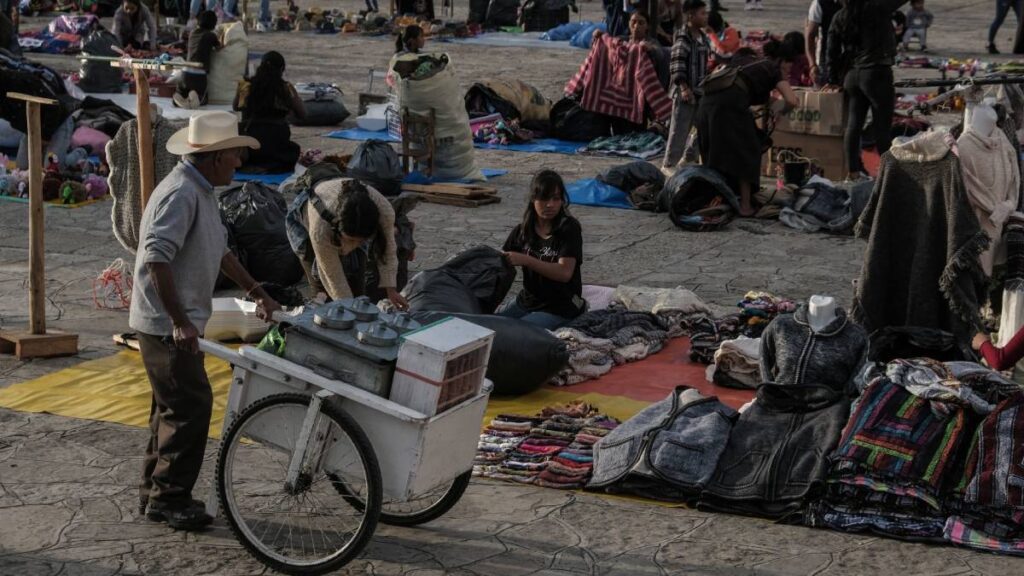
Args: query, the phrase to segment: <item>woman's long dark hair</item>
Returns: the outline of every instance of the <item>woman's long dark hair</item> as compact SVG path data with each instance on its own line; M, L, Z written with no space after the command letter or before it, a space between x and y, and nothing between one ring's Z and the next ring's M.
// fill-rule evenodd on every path
M417 25L408 25L399 34L396 38L396 54L405 50L412 52L409 48L410 43L423 35L423 31L421 27Z
M371 256L378 261L382 258L386 247L385 233L380 226L380 212L367 187L359 181L354 179L346 183L350 188L341 209L341 231L347 235L360 238L371 239ZM339 236L338 240L339 246L341 240Z
M252 79L247 106L250 114L259 114L271 112L275 109L277 101L283 96L287 94L283 74L285 70L285 61L282 55L276 51L269 51L263 56L255 74Z
M133 26L137 28L142 21L142 5L140 0L124 0L124 4L133 4L136 8L135 12L129 15L129 18Z
M563 204L556 221L571 215L568 210L569 200L565 185L560 175L552 170L546 169L537 173L532 179L530 193L521 224L521 241L524 245L528 245L539 238L536 231L536 224L538 219L533 202L537 200L548 200L554 197L561 197Z
M793 62L800 54L794 44L781 41L774 39L770 39L763 47L763 53L766 58L781 62Z

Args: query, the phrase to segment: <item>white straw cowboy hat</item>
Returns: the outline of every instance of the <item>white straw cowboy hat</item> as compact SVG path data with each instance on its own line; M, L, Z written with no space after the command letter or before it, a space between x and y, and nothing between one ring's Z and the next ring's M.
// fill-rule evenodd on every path
M261 144L255 139L248 136L240 136L238 132L238 120L234 113L223 111L211 111L190 116L188 127L181 129L171 136L166 145L167 152L176 155L183 155L246 147L259 150Z

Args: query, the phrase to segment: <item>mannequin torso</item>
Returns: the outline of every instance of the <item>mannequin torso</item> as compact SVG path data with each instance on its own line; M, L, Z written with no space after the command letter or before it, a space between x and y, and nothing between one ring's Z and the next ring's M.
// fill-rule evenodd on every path
M998 121L998 115L994 108L989 104L988 99L986 101L975 106L973 108L968 125L969 130L985 137L990 137L995 129Z
M834 298L829 296L813 295L808 302L808 322L813 332L819 332L825 328L831 322L836 318L836 306Z

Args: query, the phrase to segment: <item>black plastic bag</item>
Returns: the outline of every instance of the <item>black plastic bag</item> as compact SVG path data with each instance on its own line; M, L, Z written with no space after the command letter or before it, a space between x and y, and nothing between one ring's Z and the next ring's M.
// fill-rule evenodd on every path
M220 193L218 199L222 219L243 265L258 282L270 282L284 286L291 286L303 278L304 272L298 258L292 250L287 237L285 219L287 212L286 203L279 193L258 182L248 182L243 185L232 187Z
M43 140L49 140L66 119L78 107L78 101L67 93L62 77L54 70L46 66L19 59L6 50L0 48L0 116L8 121L15 130L28 133L24 101L9 98L5 95L13 92L57 100L57 106L41 106L41 133Z
M520 0L491 0L488 5L485 22L486 26L491 27L514 26L518 26L519 6Z
M516 277L516 269L509 264L500 251L483 245L466 250L452 258L439 268L422 272L413 277L403 292L409 302L410 310L415 312L426 311L453 312L479 314L492 314L508 294Z
M451 314L436 312L419 312L411 315L422 324L433 323L451 315L494 331L495 335L493 342L486 375L494 384L493 395L499 396L520 395L532 392L547 382L568 364L569 354L563 342L544 329L517 319L491 315Z
M398 155L388 143L377 140L369 140L360 144L353 153L347 167L347 173L352 177L375 189L385 196L395 196L401 193L401 186L405 175Z
M550 116L551 137L576 142L588 142L611 134L611 121L608 116L583 110L577 101L571 98L563 98L553 105Z
M351 115L350 113L341 101L336 99L327 99L325 100L316 100L306 101L303 103L305 110L305 117L300 119L298 118L293 119L292 124L298 126L334 126L340 124Z
M119 93L123 84L122 69L111 66L109 62L83 61L80 68L80 81L78 85L85 93ZM121 48L120 42L114 34L104 29L100 28L95 30L83 39L81 49L82 53L92 56L119 57L120 55L113 47Z
M691 166L679 171L667 181L658 199L659 210L668 212L671 221L678 227L692 231L708 231L724 227L739 210L739 201L721 176L715 170L701 166Z
M628 193L642 186L653 184L659 192L665 183L665 178L662 172L654 165L646 161L636 161L611 168L597 176L597 180L608 184Z

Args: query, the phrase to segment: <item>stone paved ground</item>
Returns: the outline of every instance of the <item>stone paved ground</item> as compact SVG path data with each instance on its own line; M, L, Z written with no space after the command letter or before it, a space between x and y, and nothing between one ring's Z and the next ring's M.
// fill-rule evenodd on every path
M463 500L445 517L417 530L382 527L366 553L345 572L353 574L478 575L555 574L888 574L1024 574L1023 561L956 549L775 525L769 522L575 493L474 481ZM136 518L134 486L145 436L141 429L44 415L29 415L0 409L0 575L201 574L260 574L264 570L239 547L223 524L202 535L179 534ZM575 206L585 232L585 282L610 285L630 283L691 288L711 303L730 307L747 289L765 289L798 298L826 292L848 305L860 264L861 244L849 238L799 234L773 222L738 222L717 233L691 234L676 231L663 215ZM127 329L124 312L95 310L91 282L114 258L128 257L110 233L109 203L77 209L47 211L47 278L50 325L81 334L81 353L75 358L22 362L0 356L0 388L113 352L110 335ZM510 169L510 174L494 181L504 202L472 210L422 204L414 214L420 247L414 269L429 268L469 245L500 243L521 213L530 176L543 166L557 169L567 180L592 176L617 161L574 156L477 151L479 166ZM280 49L289 61L288 75L293 81L324 80L341 83L351 109L371 67L383 68L390 54L389 44L383 40L291 34L254 35L252 50ZM584 56L583 51L506 49L448 45L464 87L479 77L505 75L534 83L553 99ZM27 211L22 205L0 203L0 326L9 327L26 323ZM930 38L933 51L956 56L979 55L993 4L992 0L929 0L937 22ZM725 0L730 18L741 27L787 31L801 26L808 0L767 0L764 13L742 13L739 0ZM321 129L298 129L295 135L305 147L352 151L354 143L320 138ZM599 2L583 3L586 18L598 18ZM1008 26L999 37L1001 46L1010 46L1013 32ZM329 3L351 9L362 3L346 0Z

